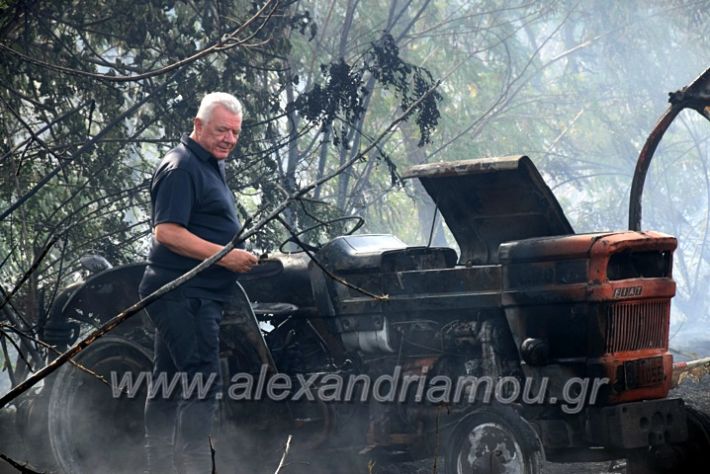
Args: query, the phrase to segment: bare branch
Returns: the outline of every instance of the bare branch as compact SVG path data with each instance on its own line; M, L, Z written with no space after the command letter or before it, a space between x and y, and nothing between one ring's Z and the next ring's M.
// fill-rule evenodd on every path
M164 90L166 86L174 80L181 71L177 71L163 83L155 88L142 99L121 114L113 120L94 136L88 140L63 164L55 168L46 175L26 193L22 196L7 209L0 214L0 221L2 221L36 193L40 189L63 169L64 166L74 161L125 119L130 116L146 103Z
M284 451L280 460L279 464L276 469L274 474L279 474L284 466L285 461L287 456L290 449L291 443L293 436L294 435L290 434L289 435L287 439Z
M2 330L0 325L0 338L9 340L17 352L19 356L25 364L29 372L33 372L32 366L26 357L24 353L17 343L12 339L12 337L3 330Z
M8 456L0 452L0 459L2 459L9 464L19 472L23 474L41 474L41 473L30 468L28 463L21 464L15 461Z
M217 474L215 458L216 452L213 445L212 437L211 436L207 439L209 439L209 444L211 456L211 474Z
M284 219L278 216L277 219L291 235L291 237L297 245L299 245L314 263L319 268L331 279L339 283L364 295L379 301L385 301L389 299L387 295L378 295L359 287L336 275L327 269L315 256L298 237L295 229Z
M0 95L0 100L6 108L15 118L28 132L31 136L32 140L40 144L49 154L53 156L61 163L62 161L62 157L60 157L36 134L34 132L31 127L14 108L12 108L8 102Z
M3 370L7 368L9 378L12 385L16 385L17 381L15 377L14 369L12 365L11 357L10 357L5 338L0 335L0 348L2 349L3 357L5 361Z
M54 125L62 121L68 117L94 102L91 100L87 100L79 105L64 113L47 124L38 130L32 133L30 138L24 140L18 144L11 150L0 156L0 162L9 156L16 152L22 147L29 143L34 136L38 136L43 133L49 129Z
M59 240L59 236L54 235L49 241L35 259L30 268L24 273L15 286L4 298L0 304L0 309L2 309L11 299L17 292L28 278L35 272L54 244Z
M59 351L53 346L38 338L26 334L10 325L4 326L20 336L28 339L44 347L57 355L61 355L61 352ZM109 387L110 383L106 379L106 378L90 369L80 363L70 359L68 362L75 367L80 370L97 379Z

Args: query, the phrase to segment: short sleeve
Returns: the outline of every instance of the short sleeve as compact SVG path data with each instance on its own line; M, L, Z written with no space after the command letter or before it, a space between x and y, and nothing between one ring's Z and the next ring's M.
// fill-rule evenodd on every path
M194 202L194 184L190 175L187 171L178 168L167 171L164 175L158 177L153 189L153 226L163 223L175 223L186 227L189 222Z

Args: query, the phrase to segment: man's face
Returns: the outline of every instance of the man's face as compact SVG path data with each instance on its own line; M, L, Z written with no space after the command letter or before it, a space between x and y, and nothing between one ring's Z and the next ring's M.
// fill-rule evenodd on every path
M218 160L226 159L234 148L238 140L241 129L241 118L220 105L217 105L212 111L211 116L204 122L196 117L194 121L194 134L193 139L214 156Z

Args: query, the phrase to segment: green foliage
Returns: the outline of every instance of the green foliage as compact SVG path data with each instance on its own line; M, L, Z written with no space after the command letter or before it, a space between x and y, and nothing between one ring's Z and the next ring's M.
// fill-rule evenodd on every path
M3 281L15 282L53 234L62 236L43 265L34 289L23 294L28 310L36 290L71 281L76 259L85 252L102 252L116 262L136 261L144 256L147 231L147 180L159 157L189 129L200 95L213 90L228 90L243 99L246 114L237 155L229 164L230 185L238 195L243 218L262 206L268 212L289 192L331 173L372 143L397 116L442 78L444 82L416 108L410 122L403 123L354 166L288 209L285 217L300 229L326 219L359 213L366 217L367 231L393 232L413 244L427 243L434 209L422 189L399 179L401 170L418 163L527 153L541 169L578 232L625 227L628 189L637 153L665 105L665 94L682 86L709 65L707 2L671 1L586 2L416 1L409 2L301 1L282 5L266 22L256 21L237 38L249 38L245 45L212 53L177 68L177 79L114 129L89 152L73 156L81 143L107 126L114 118L172 76L170 72L123 83L89 75L135 76L177 63L225 38L266 3L226 0L201 3L180 0L147 2L66 0L57 2L5 2L0 9L0 41L15 52L1 48L0 126L4 132L0 150L0 207L6 208L58 165L62 172L1 225L0 258ZM681 250L677 256L678 306L687 315L706 311L709 280L707 126L699 117L686 117L669 132L648 178L644 225L681 235ZM262 231L251 243L258 250L269 250L287 235L277 223ZM30 130L38 130L82 104L86 104L52 125L38 140L24 146ZM446 231L436 226L435 235L443 239Z
M301 95L292 104L292 111L298 112L307 120L318 123L321 131L331 128L336 118L342 116L348 124L354 124L364 116L366 97L373 92L365 86L364 75L367 71L385 89L393 89L400 102L400 109L405 110L420 98L425 98L415 109L415 122L419 127L420 136L419 147L430 142L430 135L437 125L439 116L438 105L442 98L441 94L435 90L429 93L435 83L430 72L423 68L412 65L401 58L393 37L389 34L385 34L377 41L372 43L363 65L356 69L342 58L336 62L321 65L321 72L325 79L325 85L315 84L312 89ZM340 139L336 133L333 144L340 145ZM343 146L348 148L349 144L345 142Z
M399 48L391 34L385 34L379 41L372 44L371 61L368 67L374 78L381 82L385 89L391 88L395 90L401 98L401 109L404 110L421 97L425 98L416 108L417 112L415 121L419 128L420 136L418 147L431 142L431 134L436 127L440 116L437 104L444 98L439 91L435 90L428 94L426 93L435 86L435 82L431 73L425 68L412 65L404 61L400 57Z
M158 158L190 128L199 97L212 90L227 90L244 99L247 115L241 148L245 153L261 151L260 125L254 125L268 118L268 103L275 98L261 87L279 56L288 52L288 41L283 41L282 32L288 21L287 10L256 21L238 37L265 43L263 48L237 47L210 54L165 73L152 73L181 61L219 41L246 21L260 6L255 3L223 0L198 9L193 2L179 1L128 2L121 0L95 2L68 0L55 2L15 3L4 10L0 22L0 36L6 48L1 50L0 76L2 80L0 122L3 131L0 191L0 206L4 211L56 167L62 170L2 223L1 258L9 257L0 269L9 290L53 236L60 237L41 265L36 276L15 299L17 306L35 320L50 302L35 304L39 288L46 288L50 299L55 287L71 282L78 258L87 253L101 253L115 264L142 260L145 256L149 209L147 185ZM113 126L107 135L89 150L76 154L87 138L110 126L116 117L167 80L168 85L131 116ZM267 156L255 167L233 167L241 182L256 181L272 164ZM146 78L120 82L109 80L118 76L140 77ZM47 129L34 141L29 133Z
M362 71L355 70L342 59L338 62L320 66L325 80L325 85L315 84L311 90L298 97L297 101L290 104L294 110L300 111L304 118L310 121L318 122L323 130L332 125L338 113L344 115L347 120L356 121L364 113L363 100L363 93L368 93L363 88Z
M319 29L309 10L290 4L271 3L221 0L201 6L189 1L158 1L146 2L65 0L11 5L0 20L1 56L0 74L4 79L0 97L9 106L0 112L3 131L1 173L0 204L4 210L26 194L31 198L1 223L0 251L9 258L0 268L5 280L14 283L53 238L57 239L35 276L16 298L18 308L39 321L58 289L74 279L78 258L87 253L100 253L116 264L144 259L147 244L149 207L148 188L151 174L159 158L190 128L199 98L209 91L226 90L241 98L245 109L243 129L236 158L229 163L229 184L239 195L241 217L246 220L256 208L262 209L256 220L285 198L283 190L294 191L298 178L312 180L297 149L299 137L311 139L326 128L334 130L332 144L337 151L357 153L358 129L365 117L370 90L364 84L372 74L381 79L382 86L393 89L403 108L414 101L433 83L430 73L399 58L390 36L384 35L378 44L389 44L388 49L350 60L323 61L319 78L309 77L306 91L294 70L288 67L293 42L313 42ZM342 206L320 201L294 204L286 218L305 227L343 214ZM438 95L434 94L415 111L423 144L436 124ZM274 223L260 232L250 245L269 251L286 233ZM135 113L116 123L114 118L148 96L148 100ZM87 138L108 131L92 148L76 153ZM233 33L263 6L266 12L238 34ZM289 128L289 118L307 124L301 135ZM61 172L35 191L33 187L56 168ZM378 156L394 170L392 162L382 149ZM49 296L46 302L36 300L42 291ZM230 42L243 40L243 44L231 48ZM41 129L39 139L30 136Z

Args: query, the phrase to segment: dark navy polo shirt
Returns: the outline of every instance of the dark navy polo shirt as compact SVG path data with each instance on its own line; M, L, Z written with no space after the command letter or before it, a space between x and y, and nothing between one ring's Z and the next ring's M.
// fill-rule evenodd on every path
M181 139L181 144L169 151L161 162L153 176L151 184L152 226L164 223L174 223L182 226L192 233L215 244L226 245L241 228L238 218L233 195L226 183L224 169L224 160L218 160L195 141L185 135ZM177 254L158 242L153 235L147 267L139 288L141 295L145 296L196 266L201 261ZM227 299L230 288L236 279L236 273L215 264L184 284L182 288L187 296L209 298L223 301Z

